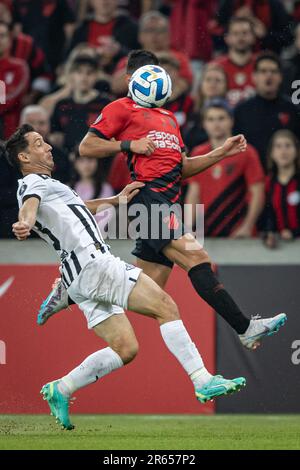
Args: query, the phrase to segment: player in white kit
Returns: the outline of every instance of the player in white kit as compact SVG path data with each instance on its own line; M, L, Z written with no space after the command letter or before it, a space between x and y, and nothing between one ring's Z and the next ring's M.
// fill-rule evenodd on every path
M44 385L41 391L57 421L66 429L74 428L69 419L69 404L72 394L77 390L94 382L100 378L130 362L137 354L138 344L133 330L123 309L127 308L131 310L156 319L159 323L162 337L167 347L180 363L192 381L197 399L203 403L213 398L240 390L246 384L243 377L227 380L220 376L212 376L206 369L199 353L180 319L178 309L171 297L137 267L128 264L113 256L104 241L93 217L79 196L71 188L50 177L54 165L50 146L30 125L24 125L11 136L4 148L8 161L22 172L23 178L19 180L19 186L17 195L20 209L18 220L13 226L13 230L18 240L25 240L33 230L56 250L61 259L61 271L63 282L71 298L77 303L87 319L88 327L107 342L107 347L92 354L64 377Z

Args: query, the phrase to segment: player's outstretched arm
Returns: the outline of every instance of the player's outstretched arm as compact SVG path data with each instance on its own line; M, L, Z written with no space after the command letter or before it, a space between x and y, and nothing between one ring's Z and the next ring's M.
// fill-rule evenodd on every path
M183 166L182 177L183 179L188 178L204 171L218 162L227 157L232 156L238 153L246 151L247 146L247 142L245 138L242 134L237 135L227 139L226 140L223 145L204 155L187 158L185 153L183 153Z
M118 195L108 198L104 198L96 199L85 201L86 205L92 214L95 214L100 212L111 206L117 206L123 203L129 203L139 191L145 184L141 182L136 181L127 185Z
M90 157L101 158L110 157L121 151L132 152L132 153L143 154L147 156L151 155L155 149L155 145L153 141L148 138L144 138L137 140L128 141L124 141L106 140L91 132L88 132L81 142L79 147L79 151L80 155L86 157ZM125 144L125 148L121 143Z
M38 198L34 197L29 197L24 203L20 209L18 217L18 222L14 223L12 227L13 232L18 240L25 240L30 234L30 232L35 223L37 215L38 208L40 202Z

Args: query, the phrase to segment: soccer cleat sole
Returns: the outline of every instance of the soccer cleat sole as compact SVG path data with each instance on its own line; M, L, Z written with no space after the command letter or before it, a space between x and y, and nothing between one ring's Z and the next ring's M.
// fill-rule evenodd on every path
M233 394L233 393L241 391L246 385L246 380L243 378L238 378L240 379L235 379L231 381L235 384L231 389L227 390L214 393L216 394L212 394L209 396L201 395L200 393L196 394L196 396L197 400L201 402L203 404L207 403L209 401L213 402L214 399L221 396Z

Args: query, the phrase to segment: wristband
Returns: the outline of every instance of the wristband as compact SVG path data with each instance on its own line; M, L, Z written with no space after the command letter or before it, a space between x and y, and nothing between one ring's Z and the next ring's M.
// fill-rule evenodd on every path
M121 141L121 143L120 147L122 152L127 152L127 153L131 151L130 147L131 143L131 141L129 140L123 140L125 141Z

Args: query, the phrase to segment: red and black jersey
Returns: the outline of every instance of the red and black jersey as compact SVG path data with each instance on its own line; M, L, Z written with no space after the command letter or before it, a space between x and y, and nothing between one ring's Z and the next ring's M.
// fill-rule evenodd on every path
M161 108L145 108L138 105L130 98L126 97L115 101L111 103L103 109L101 114L89 130L102 138L109 139L115 138L117 140L136 140L147 137L152 139L156 145L156 149L151 156L141 155L132 153L128 155L128 165L133 179L147 183L148 188L166 198L173 203L179 199L180 193L180 183L182 172L182 153L184 146L179 127L176 119L172 112Z
M183 93L174 100L170 101L165 104L165 109L171 111L175 116L182 130L193 113L194 106L194 102L189 94Z
M247 212L249 191L249 187L255 183L264 182L264 172L257 153L253 146L248 145L247 150L232 157L223 160L203 172L196 175L187 181L199 184L200 202L204 206L205 225L205 235L215 237L227 237L239 227L243 221ZM192 156L206 154L212 150L211 144L208 142L193 149Z
M267 203L264 218L264 231L279 232L285 229L289 229L295 236L300 236L300 176L295 176L286 184L281 184L275 176L268 176L266 182Z
M46 59L44 53L40 47L37 47L32 37L23 33L19 33L18 36L14 37L12 43L10 51L10 56L17 58L22 59L27 62L30 69L31 75L31 80L32 80L42 75L48 78L48 71L46 64Z

